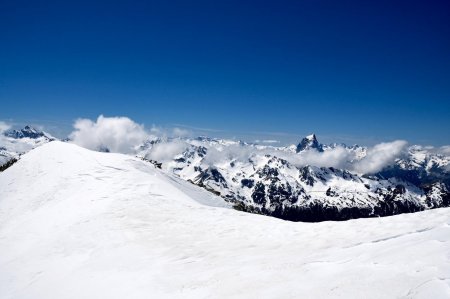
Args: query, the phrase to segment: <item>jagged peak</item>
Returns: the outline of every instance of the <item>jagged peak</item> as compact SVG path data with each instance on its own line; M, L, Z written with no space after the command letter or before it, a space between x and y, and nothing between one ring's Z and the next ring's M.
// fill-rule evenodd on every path
M27 125L23 128L18 130L16 129L8 131L4 133L5 136L17 139L26 138L30 138L35 139L41 137L46 137L50 139L54 139L51 136L42 131L38 130L30 125Z
M312 140L310 141L317 140L316 134L313 133L309 135L304 138L310 140Z
M313 149L323 153L323 145L319 143L315 134L311 134L302 139L300 143L297 145L296 152L298 153L304 150L305 150Z

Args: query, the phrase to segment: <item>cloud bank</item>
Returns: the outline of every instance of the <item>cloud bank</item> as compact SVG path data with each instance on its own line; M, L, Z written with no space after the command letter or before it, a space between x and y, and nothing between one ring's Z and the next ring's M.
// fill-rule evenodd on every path
M383 143L378 144L373 147L368 149L366 156L355 164L353 169L358 172L361 173L371 174L381 170L386 166L394 162L396 158L400 156L402 152L405 148L408 142L402 140L398 140L393 142Z
M281 142L278 140L272 139L268 139L266 140L256 140L253 142L258 143L272 144L276 144Z
M309 165L320 167L332 167L345 169L362 174L372 174L381 170L385 167L391 164L404 153L407 142L402 140L392 141L394 142L381 143L367 149L366 155L362 158L358 158L355 152L350 151L343 147L338 147L321 152L310 150L295 154L268 148L264 149L251 148L238 145L223 146L218 148L210 147L205 158L203 163L210 164L222 163L233 160L243 162L247 162L254 154L275 156L286 160L297 167L301 167ZM180 154L186 149L186 145L183 147L172 145L173 142L158 144L158 151L174 154ZM168 156L163 157L167 160Z
M398 158L404 154L404 151L408 143L402 140L397 140L392 142L387 142L378 144L372 147L367 148L365 156L359 158L356 153L340 146L321 152L313 150L308 150L294 156L293 160L288 157L286 160L290 161L297 166L304 166L309 165L321 167L332 167L344 169L361 174L372 174L381 170L385 167L391 164Z
M310 165L320 167L349 168L349 162L355 158L353 153L342 147L338 146L336 148L322 152L320 152L313 150L308 150L300 153L292 158L294 159L293 163L297 166L303 166Z
M189 146L186 142L179 140L173 140L169 142L164 142L155 144L147 154L145 157L148 159L155 160L161 162L166 162L172 160L175 156L184 152Z
M224 145L208 148L207 153L203 161L207 165L212 165L234 161L246 163L250 159L256 155L268 155L277 157L286 160L293 165L300 167L309 165L320 167L331 167L345 169L361 174L372 174L381 170L385 167L391 164L404 153L407 142L402 140L398 140L391 142L381 143L368 148L364 157L358 157L356 152L352 151L340 146L321 152L310 150L304 151L298 154L275 149L271 147L263 148L246 146L242 146L238 144ZM167 161L172 160L175 156L183 153L190 145L184 141L178 140L170 140L156 144L151 150L148 155L149 158L160 161Z
M0 134L3 135L3 133L11 128L11 125L10 125L3 121L0 121Z
M440 153L446 155L450 155L450 145L448 145L440 147Z
M4 146L7 142L7 139L4 135L5 132L11 128L11 126L5 122L1 121L0 122L0 146Z
M107 150L112 152L125 153L134 153L137 147L150 137L145 130L143 125L138 124L126 117L105 117L101 114L95 122L88 119L79 119L74 122L74 130L69 136L72 142L83 147L93 150Z
M408 142L401 140L391 142L381 143L368 148L364 157L357 157L356 153L340 146L321 152L310 150L296 154L277 149L273 147L260 147L242 146L238 144L225 145L218 147L209 147L203 163L212 164L226 162L232 160L246 162L255 154L276 156L286 160L298 167L309 165L320 167L332 167L345 169L362 174L370 174L378 172L401 156ZM105 117L101 114L96 121L85 119L79 119L74 122L74 130L70 135L71 142L86 148L94 150L105 150L122 153L135 153L140 145L153 136L146 132L143 125L138 124L126 117ZM181 154L191 145L179 138L174 138L155 144L145 157L162 162L171 160L177 155ZM166 136L170 134L174 137L185 137L192 134L189 130L174 128L170 130L154 127L150 130L154 134ZM4 122L0 122L0 133L11 127ZM450 154L450 146L444 146L439 149L444 154ZM269 144L279 142L275 140L264 140L260 142Z

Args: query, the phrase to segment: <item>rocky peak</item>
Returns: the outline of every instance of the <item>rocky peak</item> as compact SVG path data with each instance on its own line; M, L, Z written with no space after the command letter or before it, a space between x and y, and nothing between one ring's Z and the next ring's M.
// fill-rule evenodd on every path
M45 133L34 128L28 125L25 126L25 127L19 130L12 130L5 133L5 136L17 139L26 138L36 139L42 137L48 137Z
M298 153L304 150L305 150L313 149L323 153L323 145L319 143L317 139L315 134L311 134L302 139L300 143L297 145L296 152Z

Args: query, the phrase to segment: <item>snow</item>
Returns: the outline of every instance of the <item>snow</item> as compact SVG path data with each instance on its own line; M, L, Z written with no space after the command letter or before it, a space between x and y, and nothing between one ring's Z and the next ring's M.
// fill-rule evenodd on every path
M431 173L439 169L441 169L444 173L447 172L447 168L450 163L450 157L443 152L436 151L436 149L417 145L412 145L408 150L407 157L402 159L398 159L397 164L399 164L402 169L410 170L417 169L422 169L426 171L426 173Z
M235 211L220 198L176 177L165 174L149 163L126 155L93 152L73 145L55 141L33 150L0 175L0 298L450 298L450 209L439 209L390 217L352 220L344 222L296 223Z
M311 134L305 137L305 138L312 141L313 140L317 139L316 138L315 134Z

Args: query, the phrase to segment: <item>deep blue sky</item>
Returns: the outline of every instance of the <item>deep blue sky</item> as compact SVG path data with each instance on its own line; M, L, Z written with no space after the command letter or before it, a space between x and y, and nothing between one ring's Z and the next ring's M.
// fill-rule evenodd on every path
M157 1L96 1L0 1L0 120L53 124L69 129L70 123L77 117L95 118L100 114L111 116L124 115L148 126L152 124L164 126L181 125L222 130L230 136L270 136L265 132L283 132L292 138L313 132L329 141L343 141L368 143L381 140L404 139L414 143L441 145L450 143L450 1L324 1L318 0L292 1Z

